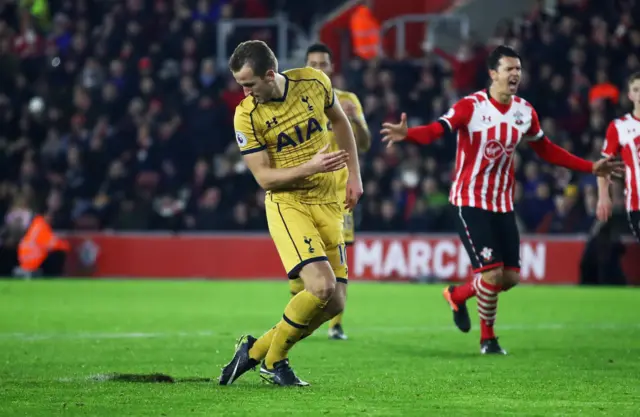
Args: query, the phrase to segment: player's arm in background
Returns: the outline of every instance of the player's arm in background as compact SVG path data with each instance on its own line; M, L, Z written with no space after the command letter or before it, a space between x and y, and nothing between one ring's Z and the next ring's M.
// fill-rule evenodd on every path
M320 172L329 172L339 170L345 166L348 155L343 151L324 153L328 148L328 144L322 149L310 160L298 166L289 168L275 168L271 166L271 161L265 144L259 141L253 127L250 114L239 106L237 106L234 118L234 124L236 139L245 163L260 186L266 191L284 188L297 181Z
M561 166L573 170L588 173L593 172L593 163L578 157L570 153L563 148L553 143L544 133L541 129L537 112L533 109L531 124L529 130L525 133L524 138L537 155L542 159L551 164Z
M345 113L349 119L352 125L358 151L365 152L369 150L371 145L371 134L366 121L361 103L355 94L350 93L347 100L345 100L341 104Z
M612 203L609 190L610 182L609 178L598 177L597 181L598 193L598 198L596 214L598 219L601 221L605 221L612 215ZM613 120L609 125L607 129L602 151L602 156L607 158L616 157L619 153L619 142L618 131Z
M339 148L348 154L348 159L347 164L349 175L347 185L347 195L346 208L353 209L363 193L363 186L360 171L357 147L353 131L350 123L339 102L338 102L330 80L327 75L320 71L317 71L317 75L325 90L324 105L324 110L327 117L332 124L335 140Z
M469 123L472 117L475 108L473 99L468 98L464 98L452 106L447 113L435 121L425 126L420 126L408 128L406 113L402 113L400 122L396 124L390 123L383 123L383 128L380 133L383 135L382 141L386 142L390 145L397 142L406 140L425 145L430 144L441 137L448 132L452 132Z
M596 162L587 161L567 151L563 148L551 142L541 129L537 113L533 109L531 126L525 135L526 140L539 157L549 163L555 165L579 172L592 173L600 177L604 177L607 179L610 174L623 172L623 163L615 162L610 158L602 159Z

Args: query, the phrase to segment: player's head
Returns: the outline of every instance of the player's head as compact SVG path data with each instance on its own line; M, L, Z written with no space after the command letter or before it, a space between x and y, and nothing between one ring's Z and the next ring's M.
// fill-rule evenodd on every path
M333 72L333 58L331 49L326 45L321 43L317 43L312 45L307 49L306 54L306 65L308 66L322 71L329 76L331 76Z
M515 95L519 85L521 77L521 61L520 57L516 51L510 47L502 45L495 48L487 58L487 65L490 78L493 86L497 87L499 92L506 94Z
M628 94L629 100L633 103L634 107L640 107L640 72L635 72L629 77L628 84L628 90L629 88Z
M239 44L234 51L229 60L229 67L236 81L243 87L245 95L252 95L259 104L268 101L273 97L276 90L275 79L278 68L278 63L274 53L265 42L257 40L251 40Z

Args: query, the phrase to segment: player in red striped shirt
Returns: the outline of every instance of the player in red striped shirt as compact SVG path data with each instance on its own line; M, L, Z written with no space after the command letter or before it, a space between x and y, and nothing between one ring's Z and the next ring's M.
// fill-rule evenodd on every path
M628 83L629 90L628 95L635 108L632 112L612 121L608 127L602 152L602 156L609 157L621 156L625 166L625 187L626 207L630 228L640 242L640 71L630 76ZM597 216L599 220L605 221L610 217L612 210L612 204L609 192L609 181L604 178L598 178L598 186L599 196L597 208Z
M550 163L574 170L606 177L613 172L622 170L622 164L606 159L593 163L577 157L551 142L542 132L536 111L528 102L516 95L521 76L521 61L519 55L509 47L499 46L490 55L487 61L491 84L488 90L483 90L461 99L440 119L426 126L408 128L405 113L398 124L384 123L382 131L383 141L391 143L408 140L422 144L430 144L447 132L457 131L457 149L455 179L451 187L449 200L457 211L457 229L472 263L475 278L462 286L450 286L444 290L444 295L452 309L455 324L462 332L468 332L471 326L466 301L476 295L481 326L481 354L507 354L498 343L494 330L499 293L514 287L519 281L520 257L520 239L515 217L513 199L515 180L513 162L516 146L522 141L526 141L540 157Z

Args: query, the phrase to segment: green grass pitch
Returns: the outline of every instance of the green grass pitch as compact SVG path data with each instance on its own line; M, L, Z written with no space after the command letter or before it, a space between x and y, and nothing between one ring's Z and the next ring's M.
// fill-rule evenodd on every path
M344 327L351 339L345 342L327 340L326 327L294 348L289 357L297 375L311 383L312 387L283 389L266 384L252 371L227 388L216 385L220 367L231 358L236 337L248 332L258 336L278 320L288 299L287 282L123 281L60 281L0 282L0 416L282 416L286 415L427 416L494 416L498 415L539 416L640 416L640 291L633 289L550 287L523 286L501 296L496 327L502 344L510 353L505 357L483 357L479 353L477 316L473 310L473 331L466 335L454 330L450 311L440 296L441 286L406 284L351 284ZM91 377L113 373L146 374L160 372L179 378L212 378L214 382L183 381L172 384L101 381Z

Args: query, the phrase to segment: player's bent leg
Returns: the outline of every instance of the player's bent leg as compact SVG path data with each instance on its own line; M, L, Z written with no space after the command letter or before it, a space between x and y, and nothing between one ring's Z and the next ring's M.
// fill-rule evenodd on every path
M501 348L495 335L494 326L496 318L499 293L512 288L519 282L520 252L520 238L514 212L506 213L492 213L488 220L490 221L495 253L499 254L503 267L489 270L484 272L482 278L477 284L477 291L478 311L481 323L481 354L506 354L505 350Z
M342 318L344 314L344 309L347 302L347 285L349 281L345 278L336 278L337 281L336 292L333 297L334 304L332 308L332 312L335 311L335 315L329 320L329 329L328 333L329 339L336 340L347 340L348 338L342 326Z
M304 289L319 298L327 302L330 300L334 293L336 288L336 278L332 268L328 260L324 260L307 264L300 270L299 274L304 284Z
M250 352L252 358L260 362L264 360L274 335L276 327L274 327L257 340L253 345ZM288 281L290 292L292 297L298 294L305 288L304 281L298 276L289 279ZM324 310L326 310L326 306Z
M338 278L337 280L335 292L322 313L315 317L310 323L304 338L310 335L324 323L331 320L344 311L347 289L347 280Z
M346 285L348 281L347 254L346 248L349 243L353 242L354 235L353 214L350 212L344 212L340 205L325 205L315 214L324 220L325 226L320 231L326 244L326 253L335 275L338 283L342 282ZM344 332L342 324L342 319L343 313L340 312L335 314L329 323L328 335L330 339L337 340L346 340L347 337ZM346 300L344 298L340 300L343 305ZM340 310L343 311L344 305Z
M505 266L502 281L501 288L501 292L506 292L518 285L520 281L520 277L519 268Z
M296 295L303 290L304 290L304 283L302 279L298 276L297 277L289 278L289 287L290 293L292 297Z
M291 368L287 358L289 350L307 333L309 324L313 318L322 312L335 291L335 278L329 263L325 260L318 260L312 262L304 263L298 273L304 283L304 289L291 299L285 310L282 321L276 327L272 342L266 355L261 370L261 375L274 384L285 386L304 386L309 385L297 377Z
M459 330L466 333L471 329L471 323L466 301L477 295L477 283L481 278L481 272L501 267L503 263L494 238L494 234L491 224L493 217L493 213L473 207L454 207L456 213L455 224L457 231L472 264L474 273L473 278L464 284L459 286L450 285L443 290L443 297L451 309L454 323Z
M345 296L341 295L347 292L340 287L346 287L347 280L342 281L342 278L337 278L336 290L322 313L315 317L309 325L309 331L303 337L307 336L314 332L317 328L313 323L317 322L321 316L322 318L318 326L327 321L330 323L329 334L330 338L342 340L346 340L347 337L342 330L340 318L341 318L344 310ZM289 280L290 293L294 296L304 289L304 283L302 279L298 277Z
M303 276L317 264L326 263L327 257L324 252L324 246L311 212L310 206L296 202L276 202L266 199L265 206L269 230L289 278ZM322 311L328 300L326 296L318 297L312 291L302 290L292 297L286 307L282 318L273 329L269 331L256 341L249 352L251 359L258 360L264 358L267 368L274 372L275 376L270 381L279 385L308 385L298 379L290 368L287 356L289 350L301 337L312 318Z
M355 226L353 213L349 211L345 211L343 214L343 235L345 248L344 252L346 258L346 247L353 245L355 238ZM344 311L329 320L328 337L333 340L347 340L348 338L344 331L343 322Z
M503 266L483 272L481 278L476 281L477 299L477 309L480 320L481 334L481 340L480 342L482 354L506 354L506 351L500 347L499 343L494 331L494 327L497 311L498 295L501 291L504 280L504 271Z
M324 308L317 316L312 319L300 340L301 340L309 336L323 324L342 312L344 308L344 302L346 298L346 280L342 281L338 280L333 295ZM269 369L263 360L260 370L260 373L263 378L269 381L273 378L275 373L273 369ZM299 380L295 385L303 385L308 383Z
M451 285L447 287L443 290L443 296L445 300L449 305L453 313L453 317L454 323L459 330L465 333L469 332L471 328L470 316L466 305L466 301L476 295L476 283L478 279L480 279L481 274L475 274L471 281L459 286Z

